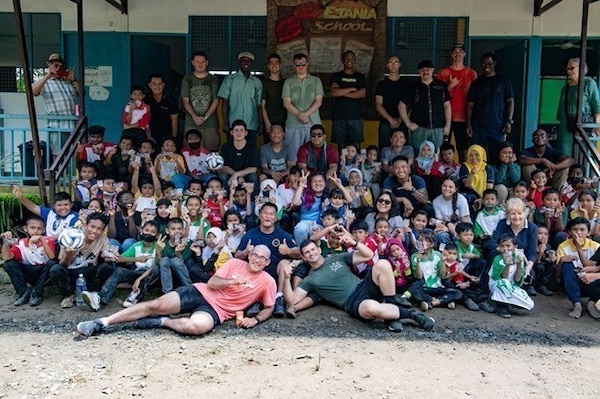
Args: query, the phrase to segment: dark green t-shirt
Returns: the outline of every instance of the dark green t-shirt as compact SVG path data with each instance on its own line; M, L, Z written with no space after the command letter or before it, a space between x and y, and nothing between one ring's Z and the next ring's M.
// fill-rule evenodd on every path
M351 272L350 267L352 264L352 253L344 253L326 258L323 264L318 269L312 269L307 277L300 283L299 287L307 292L312 292L317 294L328 301L342 308L347 299L354 291L361 280Z

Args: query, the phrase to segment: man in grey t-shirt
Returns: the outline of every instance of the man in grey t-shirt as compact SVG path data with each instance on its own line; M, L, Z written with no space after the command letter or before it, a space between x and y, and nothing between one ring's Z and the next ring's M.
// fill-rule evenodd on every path
M282 184L289 173L290 168L296 164L297 154L292 151L290 147L285 144L284 137L284 132L282 126L276 124L271 126L269 133L271 141L260 148L259 152L260 164L262 173L259 178L259 181L269 178L274 180L277 184Z

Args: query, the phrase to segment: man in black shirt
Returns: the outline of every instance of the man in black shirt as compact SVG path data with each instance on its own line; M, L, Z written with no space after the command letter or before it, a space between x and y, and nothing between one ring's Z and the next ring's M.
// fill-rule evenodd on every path
M150 132L152 137L157 144L162 142L165 137L170 137L177 138L178 128L178 118L179 108L178 103L175 97L169 94L164 92L165 83L162 75L155 73L150 76L148 83L151 92L146 94L145 103L149 105L151 114L150 119Z
M258 152L254 146L248 142L247 138L248 132L245 121L235 119L229 131L233 138L233 140L224 144L221 150L221 154L224 160L224 165L221 171L220 177L224 184L231 188L236 186L245 182L254 183L255 191L256 195L258 192L258 182L257 171L259 164Z
M389 75L382 80L378 82L376 89L375 103L376 110L380 116L379 127L379 139L378 143L380 152L384 148L390 146L391 141L392 131L397 128L403 123L399 113L399 104L404 92L404 84L401 82L399 74L401 63L397 56L393 56L388 59L387 64Z

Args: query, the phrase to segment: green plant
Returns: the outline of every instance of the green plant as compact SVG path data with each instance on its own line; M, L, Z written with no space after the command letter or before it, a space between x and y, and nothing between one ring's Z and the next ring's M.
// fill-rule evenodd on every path
M7 193L0 193L0 232L11 230L17 226L17 224L21 223L26 212L20 202L14 195ZM23 195L38 205L40 202L40 195L32 193L25 193Z

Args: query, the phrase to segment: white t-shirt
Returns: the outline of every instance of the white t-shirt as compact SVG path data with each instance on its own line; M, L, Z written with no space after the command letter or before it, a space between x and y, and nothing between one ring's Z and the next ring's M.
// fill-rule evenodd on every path
M441 194L433 200L433 206L435 213L435 218L447 222L451 221L452 214L454 213L452 205L452 200L446 200ZM470 217L469 207L467 199L461 194L458 194L456 208L456 213L460 221L465 216Z

